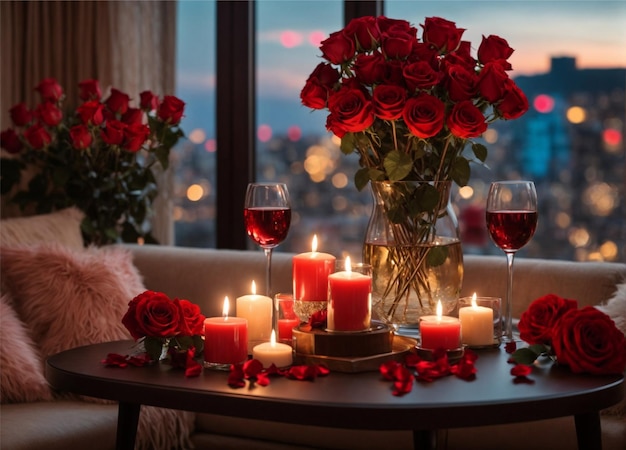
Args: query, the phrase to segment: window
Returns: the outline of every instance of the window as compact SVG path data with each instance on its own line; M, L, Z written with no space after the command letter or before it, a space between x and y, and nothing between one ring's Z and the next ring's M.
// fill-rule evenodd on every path
M474 220L482 227L484 202L489 181L505 178L530 178L536 182L541 205L538 231L529 245L519 255L575 260L623 260L626 243L624 191L624 119L626 61L618 59L626 46L626 37L622 31L626 10L624 2L561 2L417 1L386 0L385 16L408 19L416 28L428 16L441 16L468 30L463 36L477 47L483 33L505 37L516 50L512 58L513 75L531 100L531 109L523 118L507 123L500 122L483 138L490 152L487 162L489 169L474 166L469 188L454 191L454 203L462 223ZM256 59L256 179L287 181L294 205L293 225L288 239L277 251L308 251L313 233L317 233L324 250L338 253L343 251L358 254L370 211L370 193L355 191L352 180L358 161L340 153L337 140L325 131L325 111L311 112L300 104L299 92L305 80L319 61L320 51L310 41L318 42L342 27L344 2L338 1L256 1L255 39ZM202 94L190 89L189 80L209 80L214 71L213 46L210 39L186 61L179 49L179 96L189 104L183 125L189 140L178 153L176 228L176 245L215 246L215 195L229 195L215 191L215 136L214 85L208 84ZM198 33L214 29L215 2L181 2L179 9L180 43L189 49L200 41ZM484 233L464 242L465 252L501 254ZM193 183L203 188L200 202L184 197ZM206 64L203 68L184 67L197 62ZM204 130L194 139L196 129ZM197 11L184 14L185 8Z

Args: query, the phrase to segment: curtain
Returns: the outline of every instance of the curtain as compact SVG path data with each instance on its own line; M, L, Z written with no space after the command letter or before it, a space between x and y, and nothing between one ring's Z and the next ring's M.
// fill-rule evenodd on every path
M1 1L0 6L0 49L3 61L0 80L0 130L9 127L8 109L19 101L31 106L37 103L38 98L34 88L43 78L53 77L64 87L67 107L74 108L79 104L78 82L92 77L99 80L104 96L108 96L108 88L114 87L128 93L132 99L138 100L140 91L149 90L160 96L174 93L175 75L176 1ZM153 225L153 235L163 244L173 244L172 206L171 193L173 188L171 170L158 175L159 195L155 203L156 215Z

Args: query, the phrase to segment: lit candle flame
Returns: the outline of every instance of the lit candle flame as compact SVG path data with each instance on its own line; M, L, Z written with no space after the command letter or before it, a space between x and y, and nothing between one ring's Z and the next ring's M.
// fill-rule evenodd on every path
M312 251L314 254L317 250L318 243L317 239L317 235L315 233L312 239Z
M270 343L272 347L275 347L276 345L276 337L275 330L272 330L271 334Z
M252 295L256 295L256 285L254 279L251 284L251 291Z
M477 296L475 292L472 297L471 302L472 308L476 308L477 306L477 301L476 303Z
M226 320L228 318L229 308L229 301L228 296L225 296L223 306L223 316Z
M442 304L440 300L439 299L436 308L437 321L440 322L442 317Z
M345 271L347 272L351 272L351 261L349 256L346 256L345 263Z

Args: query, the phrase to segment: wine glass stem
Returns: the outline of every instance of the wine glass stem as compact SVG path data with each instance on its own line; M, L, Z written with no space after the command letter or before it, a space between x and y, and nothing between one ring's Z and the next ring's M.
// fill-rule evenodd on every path
M264 252L266 257L266 295L272 299L272 329L276 329L275 317L276 315L275 311L276 306L274 298L271 294L271 268L272 252L272 248L264 248Z
M505 316L505 342L513 342L512 312L512 299L513 277L513 264L514 260L515 252L505 252L507 260L507 289L506 293Z

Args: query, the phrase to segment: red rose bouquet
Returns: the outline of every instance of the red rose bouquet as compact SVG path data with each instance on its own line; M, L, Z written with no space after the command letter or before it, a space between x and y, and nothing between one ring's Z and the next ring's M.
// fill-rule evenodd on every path
M626 338L607 314L593 307L589 306L579 309L576 301L564 299L552 293L535 300L521 316L518 326L520 333L520 338L530 344L528 347L515 350L511 356L515 363L527 365L532 364L539 356L545 355L554 359L560 364L568 366L575 373L606 374L621 374L626 368Z
M168 352L172 360L177 361L181 353L185 354L191 350L196 357L200 355L204 346L204 342L202 338L204 321L205 317L198 306L185 299L170 299L165 293L150 291L145 291L130 301L128 310L122 319L122 323L129 331L135 340L143 344L146 352L152 360L159 360L165 348Z
M165 96L161 99L149 91L142 92L136 106L132 106L130 96L112 87L109 95L103 99L98 80L86 80L79 83L81 103L75 111L63 111L64 90L53 78L44 79L35 89L41 94L41 102L31 109L22 102L9 109L13 127L0 132L0 146L14 156L2 159L2 193L31 213L43 213L75 205L86 214L81 226L85 242L100 245L121 241L136 242L140 238L153 243L150 222L153 201L157 194L157 186L154 168L168 169L169 151L184 134L179 126L184 110L184 102L173 96ZM32 177L27 183L20 183L25 174Z
M507 60L514 51L503 38L494 35L484 37L475 56L471 55L471 42L461 40L464 29L456 27L455 23L436 17L426 18L420 39L417 29L404 20L368 16L354 19L343 29L333 33L321 43L323 61L314 69L301 92L301 101L305 106L315 109L328 109L327 129L341 138L341 150L347 154L355 152L359 155L361 168L355 175L355 185L361 190L368 182L385 180L454 181L460 186L466 185L470 177L469 160L486 161L487 148L471 140L480 137L495 119L516 119L528 110L527 98L507 73L512 67ZM470 142L473 153L471 157L463 155L463 151Z

